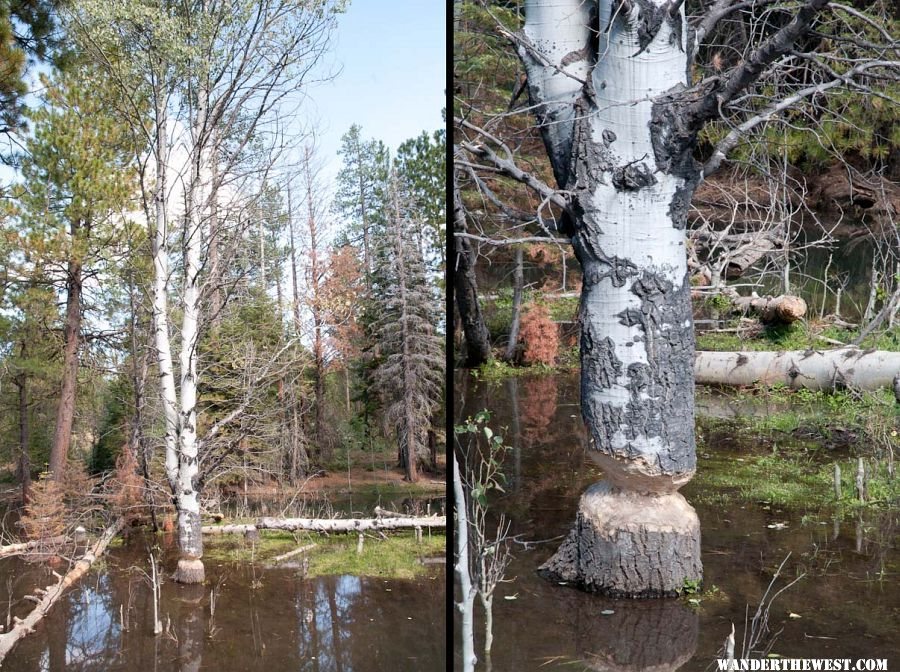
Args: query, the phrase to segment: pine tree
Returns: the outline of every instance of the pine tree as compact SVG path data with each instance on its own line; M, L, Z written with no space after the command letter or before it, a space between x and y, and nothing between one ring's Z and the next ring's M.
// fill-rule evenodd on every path
M343 167L337 177L337 193L335 199L335 210L348 220L347 234L350 242L356 245L362 244L363 260L367 288L371 288L373 271L372 258L372 240L379 225L383 225L381 215L385 210L385 193L384 186L388 168L388 150L381 141L361 139L361 126L354 124L341 138L341 148L338 153L343 159Z
M54 0L4 0L0 5L0 69L0 134L10 134L22 128L25 109L24 100L28 87L23 79L29 60L44 59L57 47L54 33L55 23L52 8L58 3ZM11 158L0 150L0 154L5 163Z
M22 169L25 185L21 198L23 244L33 252L32 263L63 266L65 270L59 281L66 294L63 374L50 461L51 478L60 478L66 463L75 414L76 390L83 315L83 283L87 276L100 274L112 264L110 250L123 229L122 216L136 190L135 174L129 163L136 153L132 135L127 127L119 123L113 112L109 92L100 73L85 64L71 73L60 73L53 82L45 78L47 105L34 113L35 136L28 144L29 152Z
M422 224L411 208L402 206L396 175L392 175L390 223L379 237L376 246L376 267L381 271L375 278L373 297L378 308L378 317L373 326L382 352L373 378L385 408L385 422L394 427L400 461L408 481L417 481L419 465L426 462L428 453L427 434L432 415L442 401L444 358L443 353L444 339L438 332L440 308L428 279L425 265L417 239Z
M441 129L430 134L424 131L418 136L404 142L397 148L396 165L401 193L418 214L422 225L420 232L424 256L430 271L440 276L444 275L446 260L446 131Z
M380 348L374 326L378 316L378 303L372 298L379 281L378 276L385 270L375 259L375 242L382 236L387 212L387 183L389 160L388 150L380 140L363 140L361 127L354 124L342 138L342 146L338 153L343 159L343 167L337 178L338 189L334 203L335 211L345 219L346 225L342 233L343 240L357 249L362 263L363 289L357 300L364 306L358 319L363 347L352 368L356 385L354 400L361 404L366 443L371 447L372 422L379 410L379 400L373 389L374 384L373 375L381 359Z

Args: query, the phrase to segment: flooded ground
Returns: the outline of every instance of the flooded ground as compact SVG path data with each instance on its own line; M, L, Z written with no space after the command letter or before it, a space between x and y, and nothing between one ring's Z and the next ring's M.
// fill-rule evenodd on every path
M486 407L494 412L490 425L502 433L511 449L506 460L507 492L494 506L511 518L515 559L507 574L511 581L497 588L492 666L493 670L709 670L734 622L739 656L748 608L751 618L779 564L790 554L777 589L802 574L806 576L779 596L770 610L769 629L779 633L771 648L772 655L820 658L888 658L888 670L900 665L900 552L898 548L898 508L884 508L836 520L813 509L786 510L761 501L726 506L712 503L698 478L681 490L699 512L705 580L704 593L671 600L639 601L610 600L546 582L534 570L550 556L574 520L578 499L585 487L600 478L600 471L585 457L583 428L579 410L577 376L511 379L496 384L477 384L469 380L457 385L457 405L463 415ZM698 469L727 469L730 460L740 460L760 449L753 436L729 436L716 432L702 445ZM550 539L555 541L526 546L521 541ZM721 403L705 404L722 412Z
M394 580L345 575L305 578L299 562L273 568L259 564L206 561L207 582L202 586L182 586L168 580L163 584L160 616L166 631L154 638L151 590L141 570L149 568L147 538L140 534L122 545L110 548L97 569L89 573L51 611L33 634L20 642L3 663L3 669L19 672L127 670L131 672L285 670L312 672L362 672L442 670L446 667L446 578L444 564L425 564L425 575L415 580ZM46 568L11 557L0 562L0 621L6 622L7 604L11 615L23 616L34 605L20 599L35 587L53 583ZM170 572L175 563L171 538L162 552Z

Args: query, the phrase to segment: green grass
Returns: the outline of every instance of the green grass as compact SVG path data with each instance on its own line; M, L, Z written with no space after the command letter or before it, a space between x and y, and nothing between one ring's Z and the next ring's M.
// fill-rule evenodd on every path
M836 347L819 338L818 335L849 344L859 332L832 326L811 329L805 322L795 322L789 325L776 325L764 328L758 336L749 338L735 333L722 333L698 332L696 336L696 346L698 350L719 351L750 351L822 349ZM864 349L870 348L892 351L900 350L900 327L892 330L879 332L866 337L859 346Z
M761 454L743 453L739 455L701 452L696 476L686 489L692 499L708 504L723 505L738 503L762 503L802 511L821 511L828 510L843 514L861 508L890 508L900 503L900 477L889 475L886 462L867 459L867 467L870 471L867 503L861 503L856 499L855 482L857 463L854 457L842 456L837 459L819 444L811 442L791 442L780 446L774 443L771 452ZM837 498L834 489L834 466L836 462L841 468L841 498Z
M277 556L303 545L314 543L318 546L306 554L310 561L309 572L311 576L342 574L388 578L414 578L427 572L429 568L418 561L422 557L444 556L446 547L446 536L441 533L423 531L422 543L416 541L414 533L394 533L383 539L367 535L360 555L356 553L357 536L340 534L331 535L261 530L259 540L254 544L245 540L241 535L229 535L218 538L211 538L205 543L204 560L217 563L270 562Z
M852 430L865 434L880 427L896 427L898 420L893 392L887 389L863 392L840 390L831 392L802 389L795 390L781 384L770 386L758 386L736 390L733 397L737 402L756 399L775 404L784 404L790 407L783 411L769 411L766 415L754 417L748 416L736 420L739 430L795 432L799 430L827 438L833 429ZM709 418L702 418L698 421L707 428L715 425L717 420ZM893 447L900 452L900 442Z
M354 534L310 539L320 545L309 554L310 563L309 572L311 576L342 574L387 578L411 579L428 572L429 568L418 560L423 557L445 556L446 550L446 535L423 532L422 543L417 543L413 533L393 534L386 540L366 536L361 554L356 554L357 539Z
M482 365L476 369L471 370L471 375L477 380L489 382L497 382L511 377L522 376L553 375L560 372L563 367L553 367L542 364L537 364L529 366L514 366L506 362L496 359Z
M277 556L301 545L301 536L286 531L270 531L262 530L260 534L260 538L255 544L248 541L241 535L224 535L217 537L209 537L204 540L204 559L215 562L266 562Z

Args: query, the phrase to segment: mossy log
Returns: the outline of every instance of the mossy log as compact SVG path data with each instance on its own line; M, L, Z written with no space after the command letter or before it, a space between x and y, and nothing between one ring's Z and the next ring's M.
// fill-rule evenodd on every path
M318 532L356 532L398 529L446 528L446 516L429 516L425 517L416 517L360 519L267 518L262 518L251 524L233 524L206 526L202 527L202 534L226 534L233 533L242 534L261 529L286 530L291 531L304 530Z
M87 573L93 564L104 552L112 539L117 535L124 525L124 518L119 518L108 527L94 545L88 549L65 576L61 576L56 584L51 585L40 591L34 591L42 596L36 607L23 619L14 619L15 624L10 631L0 636L0 664L20 639L33 632L36 624L47 614L49 610L59 599L65 590Z
M869 350L848 347L830 350L721 352L699 351L695 354L694 370L696 382L701 384L739 386L782 384L794 389L829 390L849 388L871 390L893 387L894 381L900 373L900 352Z

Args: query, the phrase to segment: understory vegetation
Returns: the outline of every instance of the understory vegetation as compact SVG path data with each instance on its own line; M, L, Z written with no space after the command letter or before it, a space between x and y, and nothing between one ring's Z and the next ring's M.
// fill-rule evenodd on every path
M303 546L315 544L313 548L292 559L293 564L306 560L304 570L307 577L345 574L396 579L413 579L429 573L429 566L421 560L445 556L446 535L424 532L420 542L413 533L391 533L386 539L372 533L365 536L362 551L358 552L357 536L340 534L328 535L261 530L257 541L249 541L238 535L208 540L204 556L213 563L229 563L252 562L263 564L269 563L278 556Z

